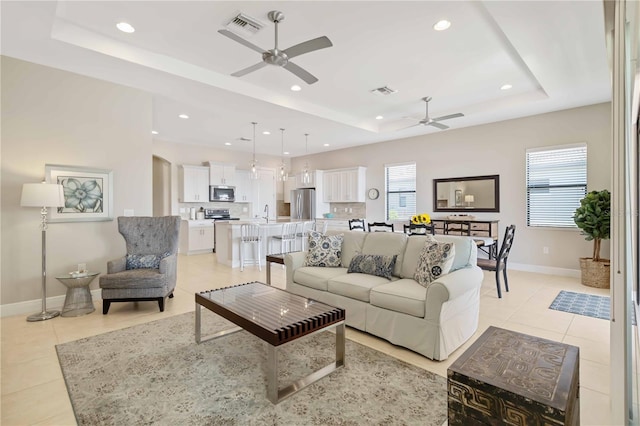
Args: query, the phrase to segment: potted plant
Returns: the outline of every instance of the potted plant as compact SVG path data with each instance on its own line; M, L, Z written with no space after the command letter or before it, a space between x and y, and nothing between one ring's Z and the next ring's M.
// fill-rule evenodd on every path
M575 223L581 230L587 241L594 241L592 258L580 258L581 274L582 284L593 287L605 288L609 288L610 284L610 263L609 259L602 259L600 255L601 241L610 238L610 218L611 202L610 193L607 189L600 191L590 191L580 202L581 206L575 211L573 218Z

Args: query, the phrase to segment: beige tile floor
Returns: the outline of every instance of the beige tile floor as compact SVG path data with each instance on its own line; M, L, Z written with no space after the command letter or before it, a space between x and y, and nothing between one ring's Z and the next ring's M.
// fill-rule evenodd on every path
M194 293L227 285L264 279L265 271L260 272L256 267L247 267L244 272L217 264L213 255L180 256L178 285L173 299L167 300L165 312L160 313L155 302L112 304L109 315L101 315L101 300L95 300L96 311L89 315L72 318L56 318L45 322L27 323L24 315L1 319L1 409L0 422L3 426L22 425L72 425L76 423L56 355L54 345L194 310ZM549 310L549 305L561 289L607 295L609 290L594 289L582 286L577 279L516 271L509 271L511 291L498 300L496 293L494 276L486 271L482 289L479 329L472 339L460 348L446 361L436 362L372 336L351 329L347 330L347 337L410 363L444 376L449 365L483 332L492 325L580 346L581 416L582 425L608 425L609 418L609 322L602 320ZM284 287L285 271L277 264L272 268L274 285Z

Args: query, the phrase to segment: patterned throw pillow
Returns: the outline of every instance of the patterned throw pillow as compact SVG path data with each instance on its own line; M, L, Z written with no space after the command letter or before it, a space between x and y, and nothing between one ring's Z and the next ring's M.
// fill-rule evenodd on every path
M141 269L147 268L150 269L159 269L160 261L171 254L169 251L160 255L149 254L145 255L139 254L126 254L126 270Z
M443 275L446 275L451 269L455 255L455 247L453 243L443 243L427 241L421 251L417 267L414 278L418 283L425 287Z
M332 267L341 267L341 252L343 240L343 234L327 236L315 231L310 231L308 239L308 250L304 265L307 266Z
M391 280L397 257L396 255L391 256L356 254L350 263L347 273L361 273L383 277Z

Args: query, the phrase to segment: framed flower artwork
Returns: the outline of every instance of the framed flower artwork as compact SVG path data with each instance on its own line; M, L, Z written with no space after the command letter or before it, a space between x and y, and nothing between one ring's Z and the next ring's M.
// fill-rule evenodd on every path
M102 221L108 221L113 220L113 172L109 170L72 166L51 165L47 164L45 168L46 179L48 183L57 183L63 186L65 206L50 210L50 222Z

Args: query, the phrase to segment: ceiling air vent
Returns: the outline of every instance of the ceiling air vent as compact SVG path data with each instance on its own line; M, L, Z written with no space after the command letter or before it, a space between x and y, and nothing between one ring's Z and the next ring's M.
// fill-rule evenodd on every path
M232 19L227 25L226 28L231 31L237 34L242 36L249 37L255 34L262 29L264 25L256 19L242 13L240 13Z
M372 93L380 95L390 95L398 92L397 91L397 90L392 89L387 86L385 86L383 87L377 88L370 91Z

